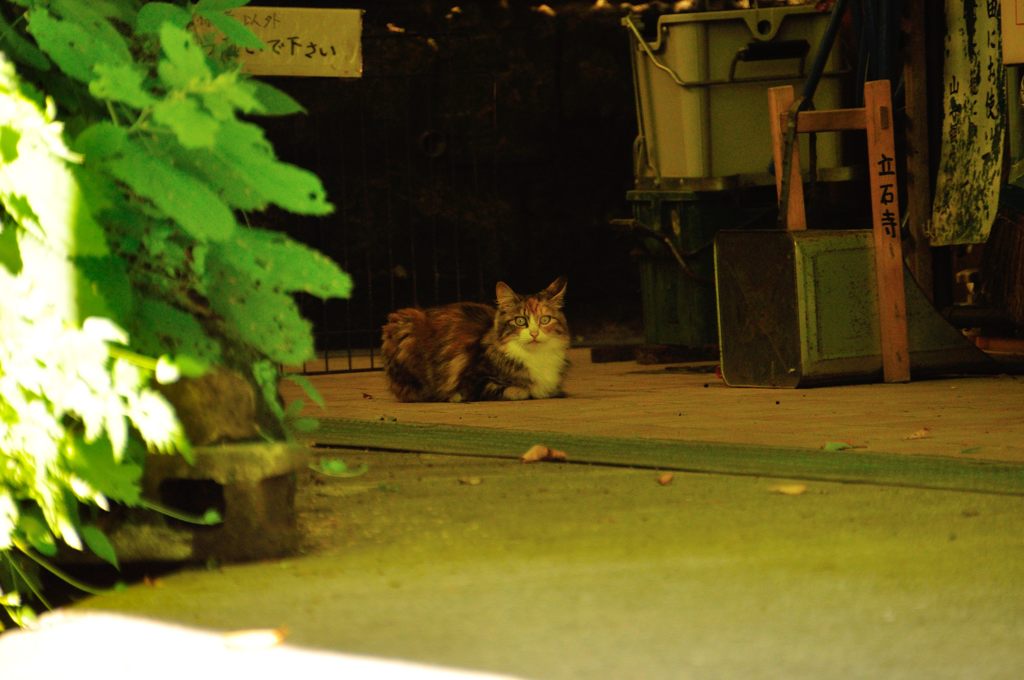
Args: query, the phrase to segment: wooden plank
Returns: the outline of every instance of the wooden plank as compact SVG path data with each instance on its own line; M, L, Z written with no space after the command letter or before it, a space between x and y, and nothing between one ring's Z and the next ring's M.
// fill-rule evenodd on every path
M910 373L902 249L900 231L900 215L890 85L888 81L873 81L865 84L865 108L867 112L867 128L868 167L872 205L874 254L879 304L879 319L884 382L906 382L910 380Z
M783 116L787 115L794 102L794 91L793 86L769 87L768 96L769 117L772 139L777 195L781 201L782 183L783 157L785 142L785 120ZM787 230L793 231L807 229L803 187L798 144L794 144L792 154L792 163L789 181L788 209L786 215Z
M942 457L865 452L860 450L829 453L816 449L629 437L608 437L550 432L504 430L492 428L342 419L320 419L320 429L304 437L316 446L410 452L422 452L516 459L532 445L540 443L566 451L570 462L710 473L816 480L1024 495L1024 465Z
M802 133L807 133L852 130L862 130L866 128L865 110L861 108L814 111L804 111L799 114L797 122L797 132ZM781 123L785 125L785 115L781 119Z

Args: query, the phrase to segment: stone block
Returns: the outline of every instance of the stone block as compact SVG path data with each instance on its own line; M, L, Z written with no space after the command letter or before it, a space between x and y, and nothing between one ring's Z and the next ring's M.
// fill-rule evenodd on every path
M231 443L230 444L195 448L195 465L190 465L179 456L152 455L148 457L143 482L143 497L187 514L200 516L209 509L216 509L224 519L221 524L210 526L195 525L170 518L158 513L135 511L108 532L122 562L143 561L202 561L213 559L227 562L274 558L294 553L298 545L295 499L298 471L307 466L308 452L304 446L288 443Z

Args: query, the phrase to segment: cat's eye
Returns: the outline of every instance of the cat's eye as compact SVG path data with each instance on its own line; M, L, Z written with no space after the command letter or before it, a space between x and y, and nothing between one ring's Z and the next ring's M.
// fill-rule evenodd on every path
M540 317L539 322L541 325L547 325L553 320L551 316L547 315L544 315Z
M522 316L518 316L513 319L512 323L516 326L525 327L528 323L527 318Z

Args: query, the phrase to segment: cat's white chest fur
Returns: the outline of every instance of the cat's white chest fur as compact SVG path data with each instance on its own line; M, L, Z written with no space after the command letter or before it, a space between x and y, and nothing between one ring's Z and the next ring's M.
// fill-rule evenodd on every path
M506 346L506 352L522 364L530 374L531 381L530 396L534 398L546 398L558 395L561 391L562 378L564 373L566 348L563 342L552 340L532 349L528 346L513 342Z

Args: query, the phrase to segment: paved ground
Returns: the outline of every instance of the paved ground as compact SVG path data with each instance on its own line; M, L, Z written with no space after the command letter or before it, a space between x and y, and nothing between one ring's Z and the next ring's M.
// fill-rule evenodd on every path
M874 384L796 390L730 388L714 375L714 363L688 366L641 365L631 362L592 364L587 350L576 350L566 387L570 398L516 403L401 404L388 395L381 372L317 376L312 379L328 402L325 410L309 407L309 415L371 420L388 419L409 422L577 433L621 437L641 437L729 443L819 448L827 442L846 440L869 451L1024 462L1024 376L1006 376L955 378L890 385ZM300 397L302 391L288 383L284 393L289 400Z
M370 465L367 475L347 480L305 472L298 497L305 554L280 561L189 570L86 601L53 619L48 631L0 637L0 674L32 667L43 644L77 625L110 633L69 658L123 658L128 631L144 634L130 653L168 673L283 667L297 673L343 672L349 677L392 677L394 672L427 677L423 667L374 667L365 656L535 678L775 678L780 677L1015 678L1024 676L1024 496L677 472L667 485L654 470L418 454L318 449L315 455ZM514 404L404 405L387 398L378 373L317 378L331 416L530 430L810 447L847 438L880 452L1022 462L1024 384L1006 377L792 391L738 390L721 386L712 375L625 364L590 365L578 354L568 399ZM222 634L242 629L278 630L285 643L268 648L263 641ZM188 627L153 630L154 622ZM216 664L199 661L214 648Z

